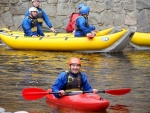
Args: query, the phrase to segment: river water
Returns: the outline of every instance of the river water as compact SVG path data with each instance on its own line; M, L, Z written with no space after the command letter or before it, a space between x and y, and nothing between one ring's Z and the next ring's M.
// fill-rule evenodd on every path
M32 101L28 101L23 99L21 92L23 88L30 87L38 87L46 90L51 87L51 86L59 73L68 69L68 60L72 57L76 57L81 58L82 64L82 71L86 73L89 81L93 88L96 88L100 90L105 89L113 89L129 87L133 90L129 93L121 96L115 96L108 94L98 94L110 101L110 105L108 109L104 112L98 112L101 113L150 113L150 51L139 51L133 50L125 51L121 53L113 53L109 54L105 53L95 53L91 54L83 53L59 52L39 51L28 51L8 50L4 47L0 45L0 107L4 108L8 111L12 112L19 111L27 111L31 113L80 113L83 111L76 111L71 109L59 108L52 106L47 105L44 97L38 100Z

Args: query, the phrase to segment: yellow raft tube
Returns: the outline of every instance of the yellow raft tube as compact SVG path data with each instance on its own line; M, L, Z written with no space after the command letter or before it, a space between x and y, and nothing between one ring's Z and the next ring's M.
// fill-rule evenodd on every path
M142 50L150 50L150 33L149 33L135 32L135 33L132 38L130 42L131 46L132 46L137 49Z
M116 33L103 36L95 36L94 38L90 39L89 39L86 37L75 37L72 35L62 36L54 35L47 37L35 37L37 38L29 37L19 36L15 36L11 34L5 33L0 33L1 40L8 46L14 49L25 50L36 50L61 51L85 51L104 52L116 52L121 51L126 47L129 42L131 38L131 34L132 34L136 31L128 29L130 30L123 30L121 31ZM120 49L117 48L118 45Z
M150 33L146 33L136 32L132 38L131 41L131 43L141 46L149 46L150 48Z
M47 37L52 36L60 37L67 36L72 36L75 34L71 33L62 33L56 32L58 33L48 32L44 32L45 36L49 36ZM97 32L96 35L97 36L102 36L115 32L119 30L115 28L107 28L109 29L105 29ZM14 31L10 30L7 28L2 28L2 30L0 31L4 32L2 31L6 32L11 35L24 36L24 32L22 31Z

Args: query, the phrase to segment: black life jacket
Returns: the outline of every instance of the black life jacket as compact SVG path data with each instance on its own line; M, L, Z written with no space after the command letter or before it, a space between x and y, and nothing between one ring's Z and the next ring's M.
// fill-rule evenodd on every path
M82 81L81 80L81 76L82 76L80 72L79 72L77 77L75 78L68 74L70 73L67 71L66 70L67 82L64 87L64 90L70 90L68 91L72 90L81 91Z
M39 8L37 16L38 23L42 24L43 22L43 16L42 11L39 7L38 10Z
M80 17L81 17L85 18L86 22L85 21L85 26L88 27L88 17L79 16L76 20ZM75 30L80 30L79 26L76 24L75 25Z
M27 17L31 20L31 30L32 32L36 32L37 30L37 25L38 23L37 18L34 18L30 16Z

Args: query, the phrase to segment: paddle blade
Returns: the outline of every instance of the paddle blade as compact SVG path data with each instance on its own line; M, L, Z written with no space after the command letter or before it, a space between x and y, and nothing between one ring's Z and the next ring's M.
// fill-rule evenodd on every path
M42 89L38 88L26 88L22 90L22 97L23 95L24 99L29 100L36 100L41 98L47 95L48 94L50 93Z
M132 90L129 88L124 88L120 89L115 89L109 90L105 90L106 93L114 95L123 95L128 93Z

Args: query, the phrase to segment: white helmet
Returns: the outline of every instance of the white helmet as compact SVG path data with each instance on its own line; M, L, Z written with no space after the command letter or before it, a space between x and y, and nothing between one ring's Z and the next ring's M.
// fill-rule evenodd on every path
M32 0L33 3L35 0ZM40 0L38 0L38 1L39 1Z
M29 10L30 13L33 11L39 12L38 11L36 7L31 7Z

